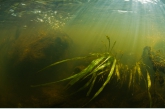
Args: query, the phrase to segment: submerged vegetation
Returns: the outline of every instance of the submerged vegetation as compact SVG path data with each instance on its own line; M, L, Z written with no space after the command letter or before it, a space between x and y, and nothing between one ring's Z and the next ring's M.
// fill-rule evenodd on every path
M111 48L110 47L110 37L106 36L107 39L109 44L108 45L108 52L100 53L90 53L89 56L82 57L78 57L64 60L56 62L48 66L47 66L39 71L38 72L38 73L46 69L56 65L62 63L69 61L84 59L91 57L95 58L93 60L88 66L78 73L72 75L68 77L58 81L42 84L37 85L33 85L30 87L35 87L48 85L60 82L66 81L68 80L69 81L67 87L70 87L80 82L81 81L85 81L84 85L79 87L79 89L73 93L76 93L86 88L88 88L88 90L86 94L86 96L89 96L90 95L92 90L97 83L95 82L102 80L102 86L97 89L92 97L84 106L87 104L99 95L104 89L111 80L113 76L114 77L122 84L124 84L124 82L128 82L128 88L130 89L134 89L135 84L141 85L139 84L144 83L145 83L146 90L148 94L149 103L151 108L153 104L152 99L151 88L155 83L155 79L153 85L152 79L153 75L154 75L154 78L156 78L155 74L152 75L152 73L150 71L151 67L147 65L144 63L142 58L137 62L133 65L129 67L128 66L121 63L120 60L120 58L121 60L123 53L119 59L112 53L112 49L113 49L116 43L116 40L113 44ZM149 57L154 56L152 53L151 55L149 51L148 51ZM145 58L147 57L142 57Z

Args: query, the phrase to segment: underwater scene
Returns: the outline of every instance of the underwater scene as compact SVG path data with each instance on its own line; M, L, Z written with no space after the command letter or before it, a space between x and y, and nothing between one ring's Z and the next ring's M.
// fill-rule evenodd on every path
M140 108L161 108L165 107L165 20L165 0L0 0L0 108L81 108Z

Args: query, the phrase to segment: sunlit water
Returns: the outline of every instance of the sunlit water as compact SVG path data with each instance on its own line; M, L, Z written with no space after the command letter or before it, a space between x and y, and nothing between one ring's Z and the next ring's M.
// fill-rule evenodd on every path
M39 63L44 65L36 67L22 68L18 70L15 66L20 61L24 59L24 58L29 52L28 46L32 43L32 48L36 46L33 43L41 38L46 34L51 33L55 31L59 31L68 35L71 41L71 45L68 49L66 55L59 57L58 61L66 58L78 56L84 56L89 53L100 52L106 52L108 48L108 41L105 36L110 36L110 46L111 48L116 40L116 43L112 51L119 57L124 54L122 59L124 63L130 64L134 63L140 59L145 46L149 46L164 50L165 32L165 5L163 0L40 0L36 1L32 0L7 1L1 0L0 3L0 51L1 49L0 58L0 107L50 107L46 105L52 105L54 101L52 101L53 97L55 99L57 95L52 96L53 91L44 92L44 89L34 89L30 88L30 84L41 83L56 80L63 77L61 74L70 75L64 70L63 66L59 66L58 73L49 75L48 71L40 77L35 73L41 68L54 62L51 58L47 63ZM68 65L68 71L72 72L71 68L75 65L70 65L66 64L65 67ZM40 54L33 54L31 58L40 57ZM46 100L42 100L41 94L44 99L48 99L49 103L42 104ZM162 45L157 44L160 41ZM62 99L62 97L58 97L58 99ZM27 67L30 64L26 63ZM60 91L56 94L60 93Z

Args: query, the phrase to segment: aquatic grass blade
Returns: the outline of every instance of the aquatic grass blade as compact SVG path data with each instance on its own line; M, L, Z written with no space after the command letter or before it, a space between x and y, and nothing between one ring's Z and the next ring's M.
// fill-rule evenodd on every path
M118 66L117 63L115 69L116 67L116 70L115 73L116 71L117 81L120 80L120 75Z
M73 75L69 77L58 81L46 83L37 85L31 85L31 87L36 87L48 85L53 84L64 81L74 78L79 74L74 74L76 75Z
M84 59L90 56L85 56L87 57L79 57L68 59L67 59L60 61L54 63L50 65L45 67L37 72L38 73L48 68L56 65L64 62L71 61L75 60Z
M150 90L151 85L151 81L150 76L148 70L147 71L147 79L148 83L147 81L148 85L148 90Z
M110 60L111 56L108 56L105 60L100 63L101 64L95 65L98 67L94 68L94 70L90 73L84 78L88 77L88 76L93 74L100 70L104 69L106 67L110 64ZM107 62L108 60L108 64Z
M142 74L141 69L138 63L136 63L137 70L138 74L139 82L140 85L140 81L142 78Z
M93 78L94 77L90 78L90 80L82 87L75 92L70 95L72 95L84 89L89 86L93 79Z
M111 52L114 47L116 43L116 41L115 41L110 51Z
M129 89L130 89L132 82L133 71L131 70L130 69L130 74L129 85L128 84Z
M96 74L93 74L94 79L93 80L90 88L88 92L87 91L87 96L89 96L92 89L96 80L97 76Z
M89 66L88 64L88 68L87 66L83 71L79 73L77 77L72 79L69 83L69 85L73 85L74 84L85 76L86 76L86 74L90 73L93 69L95 67L106 57L100 57L100 58L93 60Z
M110 70L106 69L105 70L98 73L97 76L101 75L106 72Z
M108 41L109 46L108 47L108 51L109 53L110 45L110 38L111 37L107 36L106 37Z
M116 63L116 59L114 59L114 61L109 73L107 78L103 85L102 86L95 94L93 97L88 103L94 99L95 97L99 95L107 84L110 80L114 72L115 67ZM86 102L85 106L87 104Z
M71 76L69 77L58 81L46 83L38 85L31 85L31 87L36 87L48 85L53 84L59 82L65 81L71 79L73 80L70 81L70 85L74 84L76 82L89 71L93 69L94 66L95 68L94 64L97 63L98 63L105 57L101 57L101 58L96 59L92 61L90 65L79 73ZM86 58L84 57L76 57L78 58L66 59L68 60L59 61L55 63L50 65L51 66L45 67L45 69L52 66L60 63L65 62L69 60L73 60L82 58ZM43 68L42 70L44 70Z
M148 94L150 103L150 107L152 107L152 100L150 92L151 84L151 80L148 70L146 70L147 72L147 84L148 88L147 86L148 92Z

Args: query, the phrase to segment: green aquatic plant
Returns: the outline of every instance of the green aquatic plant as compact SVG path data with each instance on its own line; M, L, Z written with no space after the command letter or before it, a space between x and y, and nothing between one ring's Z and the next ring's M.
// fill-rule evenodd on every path
M98 79L104 78L103 82L102 84L94 94L93 96L84 106L87 104L99 95L110 81L113 75L115 75L117 80L117 81L124 82L127 80L126 75L130 76L129 77L129 89L133 88L135 84L136 75L137 77L140 85L140 81L143 79L145 81L150 103L150 108L152 105L152 101L150 92L151 84L150 74L149 73L147 69L146 72L145 72L147 76L145 79L144 74L143 76L144 72L142 74L142 70L141 66L146 66L141 62L136 62L130 69L127 65L123 65L115 56L111 53L116 43L116 41L115 41L110 50L110 38L107 36L106 36L109 43L108 52L102 53L91 53L87 56L83 57L79 57L68 59L67 59L53 63L54 64L49 65L42 69L37 72L38 73L46 69L56 65L59 64L69 61L84 59L91 57L96 57L92 61L88 66L78 73L72 75L68 77L58 81L52 82L37 85L33 85L30 87L36 87L48 85L56 83L65 81L69 81L67 85L69 87L70 87L80 82L81 81L86 80L84 85L82 86L76 91L73 94L78 92L86 88L89 88L86 94L86 96L89 96L90 95L92 90ZM123 53L122 56L120 58L123 56Z
M140 82L137 84L140 84L141 80L144 80L146 87L149 99L150 105L151 108L152 106L152 100L150 91L151 87L151 79L150 75L151 75L148 71L145 64L142 62L136 62L132 69L130 69L130 77L129 84L129 88L135 84L135 78L136 80L135 75L136 75L138 80L136 81ZM144 67L145 69L145 70L142 74L142 71L140 65ZM143 74L145 73L146 73L146 79Z
M108 74L108 75L102 86L100 88L95 94L91 100L89 102L99 95L107 84L111 79L111 78L115 71L115 67L117 64L117 60L110 52L107 52L103 53L95 53L88 55L90 56L82 57L78 57L64 60L56 62L48 66L47 66L39 71L38 72L38 73L48 68L64 62L75 60L84 59L91 56L96 56L97 58L92 61L87 67L80 72L69 77L58 81L48 83L37 85L32 85L32 87L34 87L43 86L60 82L68 80L70 80L70 81L67 86L72 86L80 81L84 80L86 78L91 77L84 86L80 88L77 92L81 90L90 86L89 91L88 89L87 96L89 96L91 92L91 91L93 88L96 81L96 79L98 76ZM118 78L119 80L119 72L118 67L116 69ZM107 36L106 36L109 42L109 48L110 46L110 38ZM111 50L112 50L116 42L115 42L112 47Z
M148 94L150 103L150 107L152 107L152 100L150 92L151 84L151 79L148 71L146 69L147 73L147 84L148 88L147 86L148 92Z
M112 76L115 71L115 68L117 60L112 56L108 53L104 53L106 54L100 54L100 56L96 59L91 62L88 66L79 73L73 75L67 78L57 81L43 84L37 85L32 85L32 87L44 86L47 85L56 83L68 80L70 80L70 83L69 81L68 86L72 86L78 82L85 79L86 78L90 76L91 76L91 80L90 78L85 85L78 90L79 91L89 86L90 86L90 87L87 93L87 96L89 96L92 89L95 83L96 79L99 75L104 75L109 69L109 73L106 80L105 81L98 91L97 91L93 97L90 101L92 100L101 93L104 88L110 80ZM57 62L46 67L39 71L39 72L45 69L58 64L64 62L73 60L78 59L83 59L87 57L80 57L78 58L74 58L61 61Z

